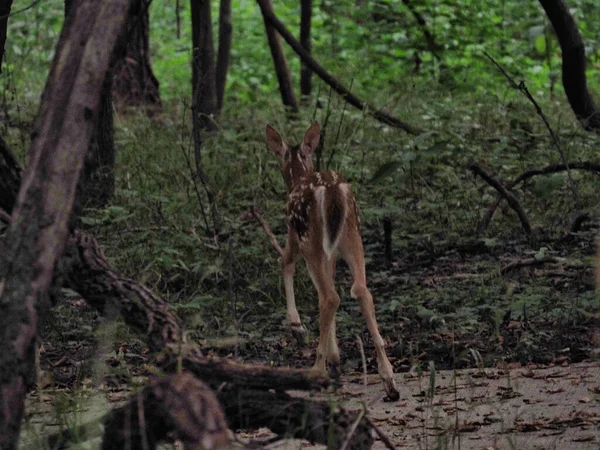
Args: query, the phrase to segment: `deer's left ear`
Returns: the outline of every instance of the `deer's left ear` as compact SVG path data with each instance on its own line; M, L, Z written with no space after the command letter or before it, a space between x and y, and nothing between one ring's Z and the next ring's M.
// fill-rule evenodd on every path
M306 132L301 145L301 150L308 156L312 155L319 143L320 137L320 127L319 123L315 121L308 129Z
M278 157L282 159L285 152L286 146L280 134L276 130L275 128L268 124L266 127L266 139L267 147Z

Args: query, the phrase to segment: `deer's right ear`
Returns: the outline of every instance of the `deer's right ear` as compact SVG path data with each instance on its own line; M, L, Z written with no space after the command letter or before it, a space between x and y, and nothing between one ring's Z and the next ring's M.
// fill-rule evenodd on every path
M286 146L280 134L269 124L267 124L266 129L266 140L267 146L277 157L282 158Z

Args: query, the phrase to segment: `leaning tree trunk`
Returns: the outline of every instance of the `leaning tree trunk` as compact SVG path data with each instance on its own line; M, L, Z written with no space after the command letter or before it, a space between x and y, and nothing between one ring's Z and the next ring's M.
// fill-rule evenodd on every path
M114 193L115 185L115 156L112 93L112 71L109 66L102 88L100 108L94 132L84 163L83 171L78 184L78 191L74 208L74 218L80 217L84 208L101 208L107 205ZM65 26L69 28L83 0L65 0ZM126 54L122 51L117 54L113 53L111 57L111 67L116 59L121 59ZM118 44L124 48L125 44L124 33L119 38Z
M211 22L211 9L210 0L191 0L192 37L193 43L192 66L192 85L193 93L192 102L193 128L194 140L200 139L201 130L207 129L212 131L215 127L213 119L217 109L216 81L212 23Z
M572 109L584 129L600 134L600 111L594 101L588 89L585 71L586 67L585 46L574 19L570 12L568 7L564 0L539 0L553 26L562 51L562 78L564 89Z
M8 18L10 14L12 4L12 0L2 0L0 3L0 73L2 73L1 67L5 51L5 47L7 36Z
M0 255L0 449L12 449L17 447L20 426L23 415L25 395L35 381L35 341L39 323L43 318L48 289L58 260L63 250L68 232L67 226L74 200L78 179L93 132L100 106L100 93L116 40L124 28L129 0L114 0L106 1L84 0L77 6L77 13L63 28L45 90L41 100L40 112L35 122L30 157L12 216L12 221L4 241L5 249Z
M290 71L288 63L284 53L280 38L277 32L269 21L263 15L267 37L278 81L283 104L288 107L294 113L298 111L298 103L295 95ZM271 0L266 0L269 8L272 8Z
M132 5L127 21L127 29L124 36L126 41L124 47L125 51L123 55L115 61L115 66L113 70L114 78L112 83L114 100L117 106L132 107L144 106L149 115L162 107L159 92L159 83L154 74L150 63L149 40L149 12L150 0L135 0Z
M229 65L232 41L232 19L231 0L221 0L220 4L219 23L219 37L218 52L216 66L216 80L217 110L221 111L223 107L225 88Z
M301 0L301 12L300 35L300 42L303 48L310 54L311 52L311 28L312 6L312 0ZM311 79L312 71L305 62L301 62L301 77L300 81L301 95L309 96L311 94L312 84Z

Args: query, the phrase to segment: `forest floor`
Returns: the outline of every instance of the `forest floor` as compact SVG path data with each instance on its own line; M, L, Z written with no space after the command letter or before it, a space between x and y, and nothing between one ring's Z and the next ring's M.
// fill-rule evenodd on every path
M509 369L443 370L433 374L426 372L418 376L412 373L396 375L402 397L399 402L382 402L383 393L378 376L368 376L367 387L363 383L363 376L359 374L348 375L343 391L333 397L343 405L360 409L365 405L372 421L389 439L397 449L597 449L600 443L600 362L545 366L537 365ZM308 443L290 441L270 446L273 449L311 447ZM384 443L378 439L373 448L379 450L386 448Z
M416 242L404 250L391 265L382 258L382 247L371 230L368 267L370 286L376 298L389 297L400 291L414 303L415 311L378 304L380 323L401 392L400 402L385 403L368 337L364 333L368 383L363 385L361 354L356 337L344 330L363 326L356 304L347 298L337 316L345 386L330 398L348 407L367 408L369 417L386 434L397 448L419 449L470 448L517 449L598 448L600 432L600 325L594 300L587 306L581 299L589 292L593 300L593 278L589 264L580 263L593 255L594 229L546 243L546 255L530 255L527 242L520 238L500 244L479 240L434 245ZM35 440L59 427L85 423L125 400L152 375L142 337L132 334L118 321L101 319L76 293L65 291L65 299L52 311L41 350L40 389L29 397L25 428L27 448L39 448ZM207 353L234 356L247 362L309 368L313 362L316 338L306 346L299 346L279 319L261 330L261 339L217 339L204 342ZM261 325L260 319L248 311L237 336L244 336ZM307 442L289 441L272 445L273 449L311 447ZM302 316L312 331L318 318L308 307ZM347 271L340 263L337 274L342 289L349 284ZM244 430L241 437L254 438L269 435L263 431ZM383 449L383 442L377 441L374 448ZM508 267L521 262L523 267ZM580 304L564 307L574 301Z

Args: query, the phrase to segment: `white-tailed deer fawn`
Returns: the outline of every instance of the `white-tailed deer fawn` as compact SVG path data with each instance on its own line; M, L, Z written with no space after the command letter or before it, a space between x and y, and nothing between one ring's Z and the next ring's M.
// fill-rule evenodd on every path
M338 252L348 264L353 280L351 296L358 300L376 349L379 373L384 383L388 397L395 401L400 397L395 384L393 370L385 352L383 339L379 333L372 296L366 286L364 252L359 228L360 224L359 215L354 196L348 183L337 173L329 171L315 172L313 168L312 155L320 140L320 126L316 121L306 132L303 140L298 146L290 147L272 126L266 125L266 145L281 160L281 170L287 189L287 241L282 260L283 277L287 306L287 318L294 334L304 335L305 331L296 308L293 284L296 257L302 253L311 278L318 292L320 321L320 334L315 365L312 370L319 375L326 375L326 361L333 376L339 376L340 358L335 329L335 314L341 301L334 286L336 256Z

